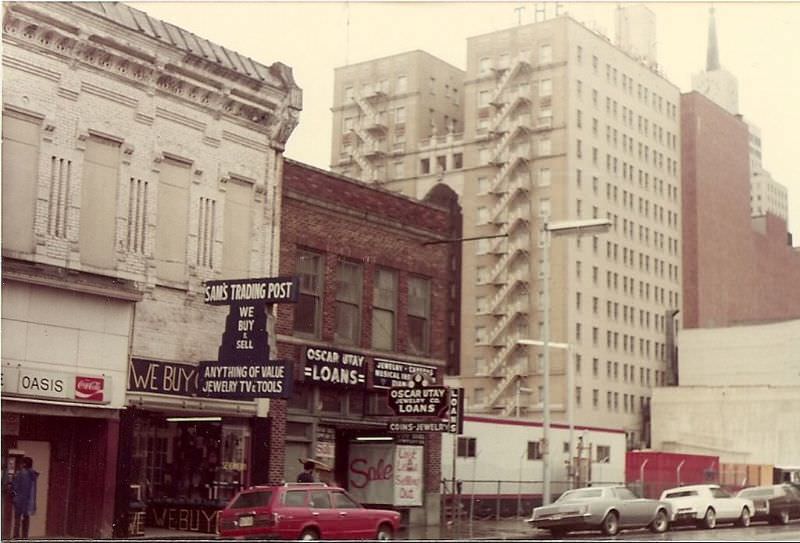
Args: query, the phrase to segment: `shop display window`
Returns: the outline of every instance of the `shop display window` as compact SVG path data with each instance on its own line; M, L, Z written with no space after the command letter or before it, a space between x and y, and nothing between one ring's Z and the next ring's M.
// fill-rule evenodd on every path
M169 423L165 417L146 416L138 419L134 426L133 446L130 483L139 487L141 498L145 503L196 504L207 506L224 506L240 489L248 484L249 470L250 428L243 423L222 421L208 422L194 422L190 420Z

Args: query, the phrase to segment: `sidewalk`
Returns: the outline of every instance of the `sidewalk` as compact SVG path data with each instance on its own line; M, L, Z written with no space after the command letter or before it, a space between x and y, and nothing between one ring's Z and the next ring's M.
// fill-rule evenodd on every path
M539 532L525 523L522 519L482 520L476 520L471 522L467 519L463 519L455 525L427 526L412 526L398 533L395 539L432 540L482 540L493 539L497 540L530 538Z

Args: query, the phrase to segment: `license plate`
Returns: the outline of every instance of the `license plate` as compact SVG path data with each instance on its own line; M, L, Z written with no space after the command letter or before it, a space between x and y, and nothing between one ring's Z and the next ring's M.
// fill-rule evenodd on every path
M248 527L253 526L254 522L254 520L253 516L244 516L239 518L238 523L239 527Z

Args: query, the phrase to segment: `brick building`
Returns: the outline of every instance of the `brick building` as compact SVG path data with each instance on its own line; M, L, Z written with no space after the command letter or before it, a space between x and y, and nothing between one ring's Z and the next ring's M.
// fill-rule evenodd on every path
M265 66L121 3L4 3L3 56L2 256L3 465L11 471L16 456L31 456L39 473L38 507L29 535L99 538L139 531L144 524L214 533L215 512L239 486L266 480L267 465L263 442L269 424L263 402L210 400L196 397L196 363L216 359L226 311L203 304L202 282L209 279L271 276L277 272L280 184L283 148L297 121L302 96L289 67L278 63ZM131 515L127 506L134 500L143 504L142 515Z
M800 316L800 251L792 247L784 220L770 213L751 219L750 196L749 131L745 122L697 92L692 92L681 96L683 215L683 328L717 328L748 322L791 319Z
M336 480L368 504L390 504L407 512L410 523L438 523L438 495L441 476L441 437L437 434L398 435L388 433L387 381L380 370L390 368L402 375L420 371L439 384L448 366L458 357L458 243L432 243L459 237L461 220L453 192L443 185L430 193L428 200L422 202L287 159L284 172L280 274L300 276L300 303L278 306L278 349L280 357L295 361L295 383L290 401L271 401L271 479L293 481L302 466L297 460L311 456L332 468L321 476ZM358 479L361 467L365 470L383 452L402 445L423 454L422 472L413 477L417 502L407 506L390 496L371 493ZM320 359L360 360L349 374L328 373ZM285 467L277 467L285 456Z

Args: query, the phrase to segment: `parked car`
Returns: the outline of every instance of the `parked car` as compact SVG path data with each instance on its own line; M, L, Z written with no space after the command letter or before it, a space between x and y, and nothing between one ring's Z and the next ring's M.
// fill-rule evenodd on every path
M752 499L732 496L717 485L706 484L678 487L663 491L660 499L670 504L672 512L671 523L695 523L698 527L712 529L720 522L733 522L740 526L748 527L755 509Z
M752 499L755 508L751 520L765 520L773 524L786 524L792 519L800 518L800 487L789 484L777 484L746 488L739 491L737 497Z
M240 538L261 538L305 540L330 539L364 539L391 540L399 527L400 515L397 511L365 508L350 496L344 489L319 483L290 483L279 486L256 486L240 491L219 515L219 535L223 537Z
M608 536L614 536L621 529L648 527L653 532L660 533L668 530L670 514L669 505L657 500L639 498L630 490L623 486L611 486L607 487L592 487L565 491L553 504L534 508L532 515L526 522L537 528L548 529L554 537L561 537L570 531L597 530Z

